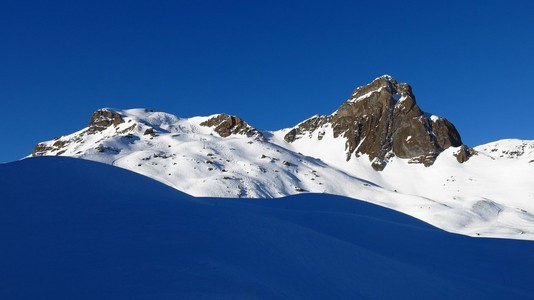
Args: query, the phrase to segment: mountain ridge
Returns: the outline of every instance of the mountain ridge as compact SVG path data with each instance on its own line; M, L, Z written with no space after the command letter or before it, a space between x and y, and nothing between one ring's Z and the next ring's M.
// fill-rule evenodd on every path
M465 145L453 134L450 145L439 141L425 125L441 119L415 108L415 99L410 106L406 128L411 124L422 130L423 144L413 158L403 158L387 140L375 137L400 136L401 144L416 139L416 135L395 135L384 126L381 134L374 135L377 147L390 146L381 152L356 151L364 143L346 137L336 122L327 122L320 116L311 117L294 127L275 131L260 131L237 116L221 114L204 117L180 118L170 114L147 109L132 109L124 110L104 109L96 111L91 117L88 127L69 135L38 144L33 152L33 156L50 155L69 156L103 162L148 176L194 196L265 198L279 197L306 192L339 194L389 207L416 217L446 230L476 236L508 237L522 239L534 239L534 195L529 178L534 178L534 156L531 151L534 141L507 140L472 149ZM393 84L390 78L380 77L374 88L356 89L350 98L359 103L374 101L397 105L404 95L409 103L411 86L395 83L401 94L385 87L377 93L376 86ZM288 143L287 136L307 121L314 130L302 131ZM355 126L354 117L339 119L346 124L345 133Z
M439 154L450 147L467 147L462 143L460 135L452 123L446 119L433 115L424 113L417 104L411 86L406 83L398 83L392 76L384 75L373 80L370 84L356 88L348 99L332 115L322 116L317 115L300 123L285 135L284 140L289 143L298 139L299 135L310 134L326 126L332 126L334 138L341 136L346 139L345 149L348 161L353 156L367 154L375 170L380 171L385 168L390 158L394 156L411 160L415 163L422 163L426 166L432 165ZM471 155L470 151L466 153L465 159L457 159L461 162L465 162ZM318 136L320 140L325 135L323 130Z

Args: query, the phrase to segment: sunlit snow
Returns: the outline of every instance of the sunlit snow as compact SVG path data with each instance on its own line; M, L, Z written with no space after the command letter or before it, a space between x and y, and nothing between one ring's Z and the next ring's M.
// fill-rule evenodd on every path
M392 157L384 171L377 172L372 169L367 156L353 157L347 162L344 138L333 138L333 130L328 124L288 144L282 137L289 131L263 132L265 139L251 138L241 135L233 135L222 139L212 128L199 125L211 117L178 118L170 114L141 109L119 111L126 122L94 134L84 134L84 130L44 143L51 146L58 141L66 143L61 153L52 151L46 154L70 156L112 164L150 177L194 196L265 198L279 197L306 192L336 194L371 202L403 212L446 230L473 236L524 239L534 239L534 141L505 140L475 148L477 154L461 165L453 155L459 149L449 148L438 157L434 165L429 167ZM144 134L148 128L154 128L155 134ZM490 207L499 207L498 211Z

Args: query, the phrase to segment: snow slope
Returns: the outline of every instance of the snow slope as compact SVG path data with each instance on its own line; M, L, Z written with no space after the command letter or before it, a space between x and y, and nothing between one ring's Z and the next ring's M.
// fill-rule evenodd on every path
M445 232L406 215L361 201L325 194L303 194L280 199L242 199L194 198L150 179L128 171L89 161L58 157L39 157L0 165L0 299L328 299L532 299L534 292L534 242L502 239L477 239Z
M511 238L533 240L534 234L534 141L506 140L474 148L479 152L463 164L458 163L453 154L459 149L450 148L441 154L432 166L428 167L395 157L391 158L387 168L380 173L373 170L366 155L346 160L345 139L334 138L329 123L290 144L282 138L289 129L272 132L262 132L263 138L234 135L222 138L212 127L200 126L201 123L213 117L179 118L171 114L143 109L115 110L107 109L121 115L125 122L91 134L86 129L40 144L46 151L40 154L70 156L102 162L143 174L194 196L265 198L279 197L306 192L337 194L371 202L403 212L446 230L473 236Z

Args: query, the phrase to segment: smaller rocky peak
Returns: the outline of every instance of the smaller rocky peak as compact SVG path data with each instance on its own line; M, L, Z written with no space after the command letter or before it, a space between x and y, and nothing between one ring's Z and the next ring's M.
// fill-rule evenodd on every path
M88 129L88 133L91 134L102 131L111 126L117 126L122 123L124 123L124 119L122 117L119 113L109 109L104 108L98 110L92 114L89 124Z
M312 133L318 129L330 123L331 119L331 116L316 115L300 123L289 131L284 137L284 140L289 143L291 143L300 138L308 134L311 138ZM324 137L324 132L318 134L318 139L320 140Z
M231 135L244 135L248 137L255 137L263 139L263 136L261 132L249 125L249 124L239 117L226 114L219 114L199 124L202 126L209 127L214 129L221 137L227 137Z
M459 163L463 163L467 161L473 156L478 154L479 153L475 150L467 146L462 144L457 151L456 150L453 154L456 158Z

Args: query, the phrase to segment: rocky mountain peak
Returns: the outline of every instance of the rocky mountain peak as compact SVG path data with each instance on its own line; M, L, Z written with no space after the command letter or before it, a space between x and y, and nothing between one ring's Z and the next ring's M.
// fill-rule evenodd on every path
M407 159L414 163L422 163L426 166L432 165L438 155L444 150L450 147L457 147L463 145L460 135L452 123L443 118L424 113L417 104L411 87L406 83L398 83L392 76L386 75L374 79L369 85L356 88L350 97L330 116L315 116L300 124L287 133L284 139L288 142L293 142L305 133L317 130L328 123L332 127L334 139L340 137L346 139L345 149L348 161L354 155L358 156L364 154L368 155L375 170L383 170L387 164L388 160L394 156Z
M417 109L419 108L415 106L415 96L413 95L411 86L406 83L399 83L392 77L388 75L384 75L377 78L367 85L356 88L353 92L351 96L346 102L355 103L364 100L369 100L365 103L368 105L388 105L391 103L398 103L404 110ZM420 112L417 111L412 114L417 114Z
M412 163L421 163L427 166L432 165L439 154L449 147L461 147L455 153L457 160L463 162L476 153L462 143L461 137L452 123L445 119L424 112L417 103L411 87L406 83L399 83L391 76L385 75L377 78L367 85L356 88L347 100L332 115L317 115L302 122L284 134L284 141L291 144L302 138L315 139L326 143L332 139L342 139L346 147L338 150L345 152L347 161L366 154L375 170L383 170L393 157L408 159ZM115 110L104 108L93 113L87 128L75 134L60 138L56 140L37 144L32 155L61 155L65 153L83 153L89 144L88 140L94 141L95 145L92 149L98 151L104 147L113 148L115 145L101 146L108 140L116 138L135 143L136 140L147 139L149 144L160 135L172 134L179 135L198 131L197 126L211 128L206 131L224 138L231 136L243 136L265 142L267 141L262 133L239 117L226 114L220 114L205 118L197 123L183 120L166 113L143 109Z
M234 116L226 114L219 114L199 124L202 126L210 127L222 137L226 137L237 134L241 135L245 135L248 137L255 137L263 139L262 133L250 125L238 116Z
M88 127L88 131L90 134L95 132L102 131L110 126L116 126L124 122L123 118L119 113L107 108L103 108L96 111L92 114Z

